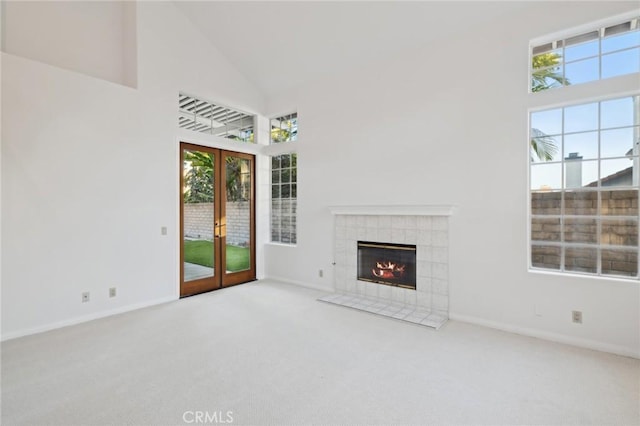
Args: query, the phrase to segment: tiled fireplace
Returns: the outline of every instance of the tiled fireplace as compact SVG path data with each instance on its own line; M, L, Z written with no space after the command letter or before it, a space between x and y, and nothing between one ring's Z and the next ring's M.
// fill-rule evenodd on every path
M320 300L438 328L448 320L449 305L449 217L454 209L450 206L344 206L330 208L335 216L334 225L335 293ZM366 247L399 248L406 251L388 254L374 250L363 262L362 245ZM415 274L414 282L405 276L410 273ZM415 260L411 266L411 253Z

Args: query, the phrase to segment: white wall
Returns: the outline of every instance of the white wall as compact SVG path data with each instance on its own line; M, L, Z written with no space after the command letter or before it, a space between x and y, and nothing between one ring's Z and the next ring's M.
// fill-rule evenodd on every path
M177 99L179 91L183 90L250 110L262 111L264 102L258 91L217 52L169 2L139 2L136 10L138 53L138 90L76 72L67 70L8 53L2 53L2 333L4 339L162 301L176 299L178 294L178 160ZM9 9L6 20L24 32L32 33L31 22L14 22ZM116 298L108 299L108 288L115 286L119 290ZM83 291L91 291L91 302L80 303ZM84 7L82 2L62 5L65 10ZM167 237L160 234L161 225L170 228ZM52 43L51 49L64 53L64 47Z
M33 2L9 1L5 3L6 22L4 28L4 41L3 50L8 53L21 56L119 83L126 83L128 66L135 66L135 63L128 63L125 48L135 43L135 38L132 39L128 26L134 23L127 16L130 10L124 2L116 1L76 2L62 2L40 1Z
M451 204L459 206L451 221L450 305L453 318L628 355L640 356L639 283L632 282L527 273L527 110L529 104L527 68L529 39L633 9L634 5L602 2L553 4L553 13L549 12L550 3L536 3L511 22L504 21L421 50L404 53L271 99L267 109L275 112L297 107L299 114L299 168L298 247L269 246L266 252L267 275L330 289L333 281L331 272L319 279L317 269L332 270L332 218L326 206L362 204ZM571 310L583 310L584 322L581 326L571 323Z
M2 187L1 183L2 169L2 151L0 148L0 242L2 241ZM3 46L4 36L4 3L0 3L0 46ZM1 292L2 284L2 244L0 243L0 308L2 305L2 290ZM2 143L2 119L1 121L2 113L2 84L0 84L0 146ZM2 80L3 60L3 56L0 52L0 83ZM0 330L2 330L2 317L0 314Z
M272 99L268 109L274 112L290 111L295 105L300 113L299 171L299 242L297 247L267 246L265 267L267 275L331 289L332 219L326 206L345 204L454 204L460 206L451 223L451 312L454 317L621 353L640 355L638 283L534 274L526 272L526 233L527 85L527 45L530 38L630 9L626 3L553 4L553 14L543 2L512 22L404 54ZM69 71L6 52L2 54L2 339L177 297L177 163L176 98L179 90L251 111L264 111L264 101L255 88L194 30L170 2L140 2L135 12L137 32L137 90L74 71ZM570 310L582 309L585 323L579 326L570 323ZM32 22L17 22L17 31L32 35ZM80 304L80 292L91 291L92 302ZM118 286L118 298L108 299L107 289ZM267 163L258 158L258 168L266 174ZM169 236L161 237L160 226L169 226ZM216 145L204 136L191 139ZM324 278L317 277L319 268L326 270ZM125 48L125 63L133 62ZM53 52L65 49L53 44ZM535 303L541 316L534 315Z

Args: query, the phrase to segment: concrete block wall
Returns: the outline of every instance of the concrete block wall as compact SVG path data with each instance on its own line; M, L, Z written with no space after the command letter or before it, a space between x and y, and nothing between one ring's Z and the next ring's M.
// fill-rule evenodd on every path
M227 202L226 206L227 244L246 247L250 244L250 205L248 201L239 201L235 202Z
M601 203L598 209L598 191L573 191L564 193L564 210L562 211L562 194L558 192L534 192L531 199L532 215L566 215L585 216L571 218L565 217L562 224L559 217L538 217L531 220L531 236L533 241L559 242L563 240L568 243L593 244L595 247L566 247L564 254L564 270L591 273L597 273L599 256L603 275L638 276L638 190L607 190L600 191ZM532 246L532 266L559 270L562 257L561 246ZM627 249L607 249L608 245L630 247ZM598 241L601 248L598 254Z
M188 203L184 205L184 233L185 237L190 238L210 240L214 238L213 231L214 203ZM250 206L248 201L240 201L236 202L227 202L226 207L227 239L227 244L239 246L247 246L250 242Z
M297 199L273 199L271 205L271 241L278 242L289 244L295 244L297 241Z
M214 207L213 203L186 203L184 206L183 221L184 219L184 236L188 238L209 240L213 240Z

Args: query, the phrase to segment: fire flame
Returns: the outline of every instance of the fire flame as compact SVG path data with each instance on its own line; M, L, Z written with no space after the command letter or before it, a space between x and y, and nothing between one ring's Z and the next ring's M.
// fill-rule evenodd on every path
M373 275L379 278L396 278L404 275L406 265L397 264L391 261L376 261L376 268L372 269Z

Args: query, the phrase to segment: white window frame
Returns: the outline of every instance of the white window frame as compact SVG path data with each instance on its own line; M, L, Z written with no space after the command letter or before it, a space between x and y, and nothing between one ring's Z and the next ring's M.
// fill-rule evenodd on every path
M563 86L558 88L536 92L531 92L532 56L532 47L538 45L584 33L597 28L605 27L637 17L638 13L634 11L552 34L544 37L531 40L529 47L527 86L529 94L527 112L526 144L527 184L526 188L527 198L527 221L526 225L527 233L527 266L528 272L542 274L579 277L611 281L629 281L637 283L640 279L640 272L638 277L630 277L611 275L602 275L572 271L555 270L532 267L532 246L531 223L532 216L531 193L531 169L530 144L531 114L540 111L620 98L640 95L640 73L627 74L606 79L601 79L570 86ZM593 247L603 247L600 243ZM639 268L640 266L640 249L639 251Z
M296 246L299 241L297 205L298 196L300 187L298 170L299 168L299 158L298 149L299 137L294 140L279 142L275 143L271 141L271 120L277 118L289 115L296 114L296 119L298 119L298 131L299 129L299 114L297 110L291 110L287 112L273 115L268 119L269 139L269 145L265 147L263 153L268 155L269 161L269 244L289 246ZM272 188L273 184L272 179L272 157L291 154L296 154L297 158L296 163L296 212L292 216L296 219L295 234L295 242L282 242L273 240L273 230L272 226L273 220L273 205Z
M619 15L558 32L542 37L536 38L530 41L529 48L528 75L528 92L533 94L531 80L534 70L532 65L533 51L535 47L542 46L546 44L554 44L582 35L593 32L598 32L599 45L598 54L588 58L586 57L573 61L569 61L569 63L577 62L592 58L598 58L598 79L573 85L564 85L552 88L552 90L563 89L570 86L589 84L598 81L607 80L610 78L618 78L622 76L616 76L602 79L602 57L611 54L636 48L637 46L623 49L613 52L608 52L603 56L601 45L604 30L611 27L631 21L637 26L640 26L640 13L634 11ZM563 55L561 66L562 76L565 77L565 64ZM565 46L560 46L564 52ZM627 75L637 75L635 74L624 74Z
M270 228L269 239L271 243L277 244L290 245L294 246L297 245L298 234L297 229L297 202L298 198L297 193L298 184L297 173L298 166L297 159L297 152L286 152L272 155L269 157L270 163L270 192L273 188L274 182L272 181L273 171L272 161L274 156L275 157L286 155L296 155L296 167L295 165L296 175L295 183L296 187L296 197L289 197L288 200L295 200L296 211L288 215L296 221L293 234L294 236L294 241L282 241L282 228L279 232L279 240L273 240L273 223L274 217L273 204L274 200L272 192L270 194L270 223L269 221ZM278 199L282 202L282 197ZM289 167L293 170L295 168Z
M178 127L187 130L194 132L208 134L218 137L231 140L235 142L256 144L256 115L237 108L228 106L218 102L212 102L200 96L196 96L183 92L179 92L178 99ZM200 103L200 106L189 110L184 109L182 103L189 102ZM237 120L232 119L228 123L229 115L240 118L240 126L237 125ZM252 137L243 137L241 133L249 131L254 140L248 140ZM203 109L199 113L197 109ZM233 134L236 132L240 133L237 135ZM221 118L214 118L217 116Z
M292 111L287 113L279 114L270 118L269 119L269 144L280 144L293 143L297 141L297 136L299 124L298 121L298 111ZM278 142L273 141L271 135L272 130L271 126L272 120L284 118L290 118L287 116L292 116L295 115L296 123L296 138L290 140Z

